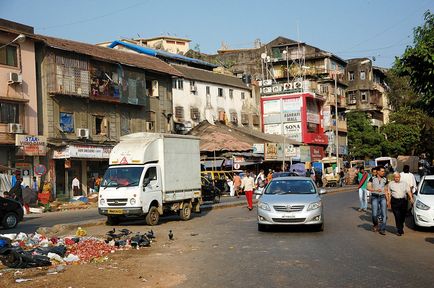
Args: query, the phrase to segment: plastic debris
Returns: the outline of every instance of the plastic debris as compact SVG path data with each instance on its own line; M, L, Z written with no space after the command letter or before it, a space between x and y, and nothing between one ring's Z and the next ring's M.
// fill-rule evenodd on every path
M30 278L24 279L26 278L20 278L15 280L16 283L20 283L29 281L34 280Z
M66 257L62 259L66 262L76 262L80 261L80 258L78 256L71 253Z
M79 227L78 228L76 232L76 236L81 237L86 236L87 234L87 233L83 228Z

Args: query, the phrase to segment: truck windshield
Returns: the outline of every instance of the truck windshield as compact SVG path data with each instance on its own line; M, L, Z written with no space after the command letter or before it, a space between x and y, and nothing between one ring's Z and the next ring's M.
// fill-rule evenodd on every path
M135 186L139 186L140 178L144 167L114 167L108 169L105 174L101 186L104 187L118 187Z

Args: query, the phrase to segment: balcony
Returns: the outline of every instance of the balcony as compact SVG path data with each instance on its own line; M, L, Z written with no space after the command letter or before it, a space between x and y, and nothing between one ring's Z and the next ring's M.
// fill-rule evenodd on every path
M347 122L348 121L339 119L338 122L338 131L345 132L347 132ZM333 130L337 129L336 128L336 121L335 119L331 119L331 124L330 128Z

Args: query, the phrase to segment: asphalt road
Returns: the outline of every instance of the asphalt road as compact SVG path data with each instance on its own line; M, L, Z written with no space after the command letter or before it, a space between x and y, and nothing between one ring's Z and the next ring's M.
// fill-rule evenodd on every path
M432 269L434 265L434 229L412 230L410 220L405 230L405 235L399 237L395 235L393 214L389 213L386 236L371 232L370 214L357 212L358 198L357 192L353 192L331 193L324 196L326 225L324 232L317 232L301 227L279 228L266 232L257 232L256 211L249 211L243 206L221 209L210 209L186 222L163 218L160 229L165 231L172 228L177 236L182 231L184 235L194 234L195 245L186 238L178 240L185 249L191 248L191 252L180 254L176 261L184 266L183 272L188 280L176 287L344 287L431 287L434 280ZM61 217L76 217L77 222L91 217L103 220L90 209L69 212L44 214L43 218L49 217L51 221L62 221ZM20 227L31 226L41 219L27 219Z

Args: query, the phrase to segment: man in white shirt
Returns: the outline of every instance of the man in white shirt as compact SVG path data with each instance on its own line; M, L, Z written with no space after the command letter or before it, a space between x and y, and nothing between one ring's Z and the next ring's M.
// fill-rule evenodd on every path
M80 182L77 177L78 176L75 176L72 181L72 188L73 196L79 196L80 194Z
M410 190L413 194L415 191L417 186L416 182L415 177L412 173L409 172L409 165L404 165L403 170L400 174L401 178L401 181L407 183L410 188Z
M253 198L254 182L254 178L252 177L252 173L247 172L245 177L243 177L241 186L244 190L248 204L248 208L250 212L253 208L253 204L252 202Z

